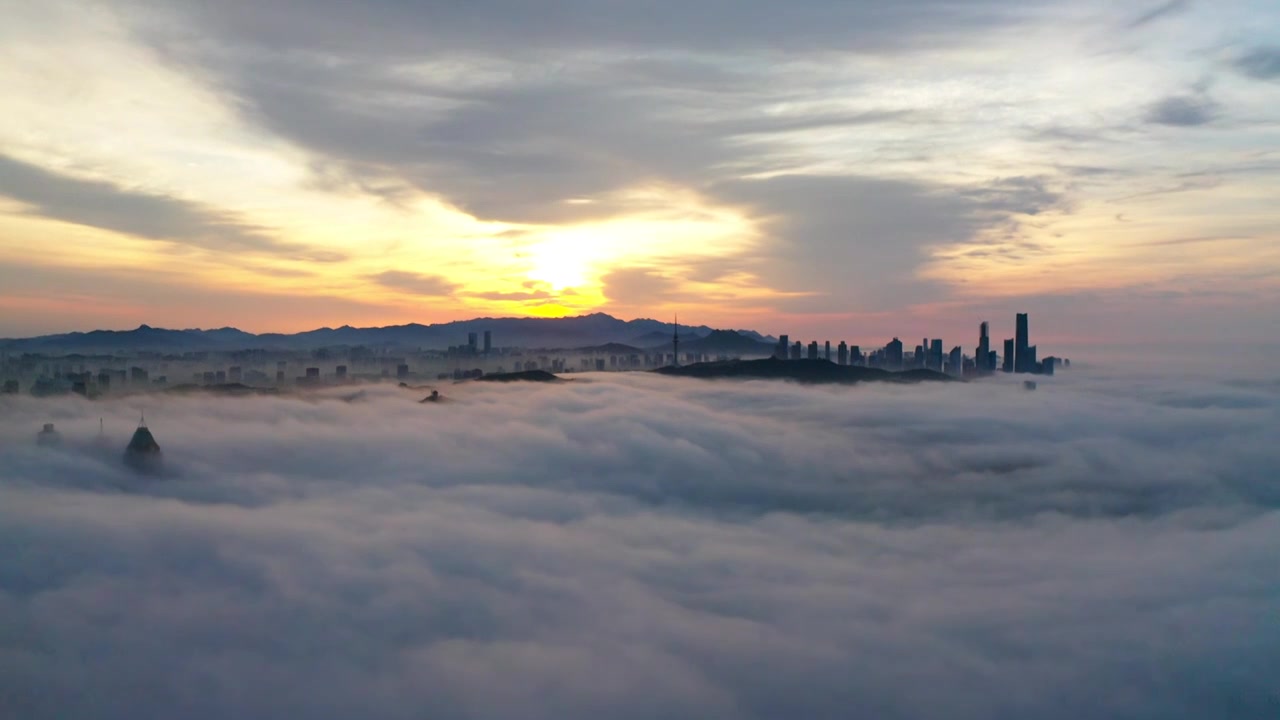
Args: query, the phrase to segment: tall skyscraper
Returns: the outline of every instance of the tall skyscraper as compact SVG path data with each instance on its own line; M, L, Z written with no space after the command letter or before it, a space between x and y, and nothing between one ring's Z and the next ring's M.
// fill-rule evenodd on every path
M813 360L818 360L818 344L816 339L809 344L808 349L808 359Z
M985 374L993 371L995 368L988 365L988 360L990 348L989 337L989 328L987 320L980 323L980 336L979 341L975 355L976 368L979 374Z
M1015 339L1004 339L1003 344L1004 350L1002 364L1002 371L1006 373L1010 373L1014 372L1015 347Z
M802 341L795 341L791 348L791 360L798 360L802 358L803 350Z
M492 347L492 336L490 330L485 330L483 334L483 352L486 354L490 354Z
M860 350L860 346L852 345L849 349L849 365L860 366L865 364L863 356Z
M963 376L963 352L961 346L955 346L949 353L947 372L954 376Z
M831 354L831 345L829 340L825 342L825 360L829 362L832 360Z
M894 337L884 348L885 354L885 364L889 370L901 370L903 366L903 345L899 338Z
M775 357L784 360L788 359L790 344L789 339L789 335L782 334L779 339L777 348L775 350Z
M678 367L680 363L679 352L678 316L679 315L673 315L673 350L674 360L673 365Z
M929 368L939 372L942 372L943 358L943 345L941 339L933 339L930 349L930 357Z
M1014 371L1018 373L1025 373L1033 371L1027 360L1027 353L1029 346L1028 314L1019 312L1016 316L1016 340L1014 366Z
M849 350L846 341L841 341L838 346L837 353L837 361L839 365L844 366L849 364Z

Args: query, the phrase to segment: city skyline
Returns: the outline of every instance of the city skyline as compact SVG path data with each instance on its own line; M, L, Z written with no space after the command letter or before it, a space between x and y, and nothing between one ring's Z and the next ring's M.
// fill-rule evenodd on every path
M293 2L148 4L119 0L84 9L79 2L14 3L6 11L0 82L8 103L0 135L0 336L26 336L94 327L222 327L291 332L326 324L365 326L441 322L480 315L561 316L594 312L662 318L697 308L706 324L833 337L845 326L866 327L868 336L970 333L955 318L997 315L999 307L1024 307L1068 343L1253 344L1280 302L1276 137L1280 16L1271 3L1045 3L920 4L898 11L877 3L808 1L785 13L751 1L726 14L717 3L661 4L640 15L626 3L584 10L561 0L532 15L516 6L486 10L425 2L309 10Z

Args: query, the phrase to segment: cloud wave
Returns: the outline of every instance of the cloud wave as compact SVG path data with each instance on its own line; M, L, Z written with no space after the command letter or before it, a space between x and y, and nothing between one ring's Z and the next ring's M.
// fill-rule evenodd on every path
M762 383L702 383L643 375L598 376L557 386L448 385L449 405L423 406L415 394L385 386L302 399L149 398L146 413L176 476L144 483L85 448L102 414L122 446L137 403L5 398L0 435L0 715L25 718L232 717L500 718L631 717L1133 718L1272 717L1279 628L1274 622L1280 577L1273 550L1280 535L1280 395L1274 382L1174 381L1079 373L1045 380L1034 394L1010 379L943 387L810 388ZM33 446L33 432L53 419L71 445L59 452Z

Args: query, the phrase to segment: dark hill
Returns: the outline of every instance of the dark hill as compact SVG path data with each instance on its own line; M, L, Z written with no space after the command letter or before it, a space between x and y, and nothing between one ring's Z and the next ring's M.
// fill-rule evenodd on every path
M707 379L728 378L793 380L804 383L823 384L851 384L859 382L881 382L912 383L924 381L954 381L952 377L930 370L913 370L901 372L893 372L881 369L838 365L825 360L794 360L786 361L773 358L702 363L678 367L665 367L652 371L660 374Z
M484 375L474 381L489 382L564 382L564 380L549 372L541 370L532 370L517 372Z
M763 356L772 355L774 348L773 344L759 341L733 330L714 330L709 334L703 337L681 342L681 351L715 354L747 356Z

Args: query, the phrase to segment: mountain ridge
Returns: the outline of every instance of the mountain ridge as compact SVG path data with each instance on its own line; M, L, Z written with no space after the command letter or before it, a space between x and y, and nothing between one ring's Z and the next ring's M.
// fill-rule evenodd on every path
M144 323L131 330L91 330L23 338L0 339L0 350L11 352L168 351L227 351L251 349L284 350L311 350L325 347L356 346L438 349L467 344L467 333L475 332L483 338L483 331L491 330L495 347L547 348L628 343L639 337L671 332L672 324L649 318L624 320L600 312L564 318L486 317L426 325L418 323L370 327L323 327L296 333L251 333L232 327L171 329L154 327ZM691 342L714 333L710 326L681 326L679 332ZM753 331L739 331L755 338L768 338Z

